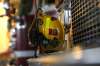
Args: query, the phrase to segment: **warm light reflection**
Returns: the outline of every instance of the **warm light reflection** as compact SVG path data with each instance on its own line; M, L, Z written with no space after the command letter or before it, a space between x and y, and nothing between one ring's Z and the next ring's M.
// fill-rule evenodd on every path
M100 9L100 3L98 3L97 7L99 7Z
M63 56L50 55L52 56L45 56L38 58L34 59L30 59L27 61L32 62L38 62L42 63L51 64L56 63L62 60L61 56L62 57Z
M50 56L46 57L42 57L42 58L37 61L39 61L43 63L54 63L60 60L58 57L54 56Z
M0 15L5 15L6 12L4 8L0 7ZM1 5L0 4L0 6L1 6Z
M7 51L9 47L9 39L8 26L8 17L7 16L4 16L0 17L0 53L3 53ZM5 9L4 8L0 8L0 15L5 15L6 13Z
M73 48L73 52L72 53L74 58L78 60L80 60L82 57L82 50L80 46L77 46Z

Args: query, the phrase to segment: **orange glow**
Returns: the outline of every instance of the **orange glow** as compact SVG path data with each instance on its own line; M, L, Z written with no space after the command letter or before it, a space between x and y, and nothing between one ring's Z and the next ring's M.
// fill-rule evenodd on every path
M74 58L78 60L82 58L82 53L83 55L82 50L80 46L76 46L75 48L74 46L73 53L72 51Z
M13 19L11 23L13 29L14 28L16 27L16 23Z
M60 56L61 55L57 56L59 55L55 56L57 55L52 55L48 56L44 56L39 58L30 59L27 61L32 62L38 62L47 64L51 64L56 63L62 60L62 55Z
M0 2L2 2L3 4L4 0L0 0Z

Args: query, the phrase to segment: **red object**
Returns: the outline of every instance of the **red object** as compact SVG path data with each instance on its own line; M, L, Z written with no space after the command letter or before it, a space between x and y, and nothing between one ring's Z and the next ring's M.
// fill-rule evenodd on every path
M53 29L49 28L49 35L58 35L58 33L57 29Z
M52 29L49 28L49 35L52 35Z
M28 59L24 58L18 58L16 61L16 66L28 66L28 64L26 60Z

